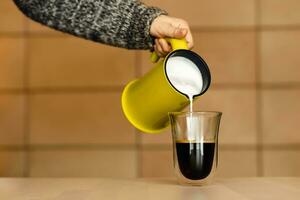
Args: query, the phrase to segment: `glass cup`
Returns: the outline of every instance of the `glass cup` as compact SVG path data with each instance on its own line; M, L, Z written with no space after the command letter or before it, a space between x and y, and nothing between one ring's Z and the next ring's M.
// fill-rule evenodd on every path
M213 176L218 164L218 134L220 121L222 113L220 112L170 112L169 116L171 124L173 140L173 157L175 173L180 184L201 185L208 183Z

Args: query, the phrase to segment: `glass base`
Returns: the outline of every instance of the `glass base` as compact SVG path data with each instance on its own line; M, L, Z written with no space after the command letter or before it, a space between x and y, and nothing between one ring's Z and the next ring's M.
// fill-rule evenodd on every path
M202 179L195 180L189 179L182 175L178 166L175 166L175 173L177 180L177 181L180 185L191 186L202 186L207 185L212 183L217 170L215 163L212 169L212 170L208 176Z
M211 174L210 176L204 179L196 180L186 179L188 178L177 177L177 180L180 185L183 185L188 186L186 185L193 186L202 186L206 185L211 184L213 180L212 181L213 176Z

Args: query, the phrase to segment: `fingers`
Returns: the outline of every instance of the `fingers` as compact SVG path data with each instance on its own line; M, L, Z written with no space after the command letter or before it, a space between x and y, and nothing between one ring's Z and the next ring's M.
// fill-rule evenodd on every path
M185 38L187 43L188 49L192 49L194 45L193 38L191 32L189 28L186 29L182 28L177 28L176 30L175 28L174 38L181 39L181 38Z
M190 30L189 29L185 37L185 38L187 42L188 48L191 49L193 48L194 44L193 38Z
M176 26L177 24L177 27L174 32L175 32L174 37L175 38L179 39L184 38L186 39L188 47L190 50L193 46L193 39L192 34L189 27L188 23L183 20L178 20L177 23L173 24L173 26Z
M193 37L188 24L185 20L180 19L164 15L162 15L158 17L152 22L150 29L150 34L155 37L156 37L155 42L154 48L156 52L159 56L164 56L171 51L171 46L163 39L161 38L173 38L180 39L185 38L187 42L188 48L191 49L194 45Z
M158 39L158 43L159 43L163 51L163 53L167 54L168 53L172 50L170 46L166 40L164 39Z
M167 55L171 50L171 48L169 44L168 44L166 40L161 38L162 39L155 39L155 42L154 49L158 55L158 56L163 57Z
M150 34L155 37L160 38L168 37L173 38L184 38L189 30L187 22L181 19L176 18L168 16L162 15L160 16L158 16L152 23L150 27Z
M168 29L165 33L166 36L168 37L180 39L185 37L187 33L187 29L186 28L182 28L181 29L180 24L177 26L171 25L171 23L168 27Z
M176 38L179 39L184 38L187 34L188 30L184 28L174 27L172 27L173 31L172 38Z
M163 55L163 51L161 46L158 41L158 39L155 39L155 43L158 55L161 57Z

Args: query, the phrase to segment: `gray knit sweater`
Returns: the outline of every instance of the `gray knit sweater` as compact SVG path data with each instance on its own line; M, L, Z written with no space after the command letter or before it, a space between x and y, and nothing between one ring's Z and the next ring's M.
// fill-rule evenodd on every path
M94 41L119 47L131 49L151 49L153 45L153 39L150 35L150 26L153 20L158 16L162 14L167 14L163 10L153 7L149 7L145 5L137 0L14 0L15 3L23 13L32 19L40 23L60 31L68 33L80 37Z

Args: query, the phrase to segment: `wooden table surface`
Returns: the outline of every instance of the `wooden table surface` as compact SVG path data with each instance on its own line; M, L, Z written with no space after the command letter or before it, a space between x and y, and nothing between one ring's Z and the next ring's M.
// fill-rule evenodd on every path
M178 185L176 180L168 179L134 179L130 180L120 179L90 178L0 178L0 200L38 200L42 199L51 200L108 200L112 199L129 200L163 200L167 199L174 200L182 199L187 200L246 200L256 200L260 199L267 200L300 200L300 178L246 178L224 179L215 180L211 185L201 186L186 186Z

